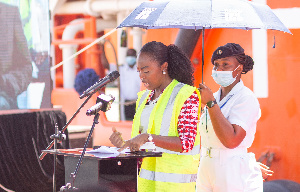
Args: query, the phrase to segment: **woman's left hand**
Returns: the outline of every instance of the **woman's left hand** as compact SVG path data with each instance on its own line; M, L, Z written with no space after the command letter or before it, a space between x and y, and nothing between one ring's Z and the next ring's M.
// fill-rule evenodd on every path
M133 138L125 142L125 143L122 147L122 148L117 151L121 151L126 148L129 147L129 148L131 152L138 151L139 151L141 145L142 145L148 141L148 136L150 136L146 133L142 133L144 134L140 134Z
M122 147L122 146L124 143L124 141L122 137L122 133L118 132L114 126L112 129L113 132L109 139L114 146L118 147Z

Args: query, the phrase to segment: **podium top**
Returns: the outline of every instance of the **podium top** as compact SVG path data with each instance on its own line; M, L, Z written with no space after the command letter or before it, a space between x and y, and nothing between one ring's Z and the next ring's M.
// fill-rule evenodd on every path
M96 153L98 152L92 153L86 153L89 151L94 150L91 148L87 148L85 153L84 158L95 159L101 160L108 159L112 159L110 158L117 159L132 159L136 158L153 157L160 157L162 156L162 152L156 152L154 151L150 152L142 151L123 153L116 154L110 153ZM73 149L70 149L42 150L42 152L52 154L62 155L66 156L79 157L81 156L83 148L77 148Z

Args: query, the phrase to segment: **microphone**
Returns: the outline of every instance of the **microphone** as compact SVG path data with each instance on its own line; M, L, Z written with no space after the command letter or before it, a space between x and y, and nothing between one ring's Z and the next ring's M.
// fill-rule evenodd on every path
M116 79L120 76L119 72L118 71L114 71L112 72L105 77L96 82L96 83L89 88L85 91L84 91L80 97L80 99L81 99L95 92L106 85L107 84L114 81Z
M110 96L102 94L98 96L96 101L96 105L92 106L91 108L87 110L86 115L89 116L97 114L100 110L104 112L105 112L111 108L111 106L112 102L116 99L113 96L109 95Z

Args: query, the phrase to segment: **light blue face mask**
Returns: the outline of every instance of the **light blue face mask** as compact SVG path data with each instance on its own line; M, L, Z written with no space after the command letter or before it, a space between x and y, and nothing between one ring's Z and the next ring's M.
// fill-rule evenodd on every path
M136 62L136 57L134 56L127 56L126 58L126 62L129 66L133 66Z
M230 85L235 81L238 74L234 77L232 75L233 71L235 71L239 66L237 68L232 71L220 71L212 70L212 76L215 82L221 86L224 87L226 87Z

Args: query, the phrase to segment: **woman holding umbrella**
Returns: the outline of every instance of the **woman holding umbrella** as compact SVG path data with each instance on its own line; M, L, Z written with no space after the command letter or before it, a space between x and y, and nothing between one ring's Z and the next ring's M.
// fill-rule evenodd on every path
M138 192L165 191L176 191L180 192L185 191L195 191L197 173L200 157L200 138L198 134L197 124L198 124L200 113L199 107L200 99L199 91L193 85L193 68L189 59L177 46L173 45L167 46L159 42L149 42L142 47L137 59L137 68L142 82L147 89L138 94L137 107L133 122L133 126L131 134L132 138L126 142L122 140L120 133L115 130L110 139L114 145L122 149L129 147L131 151L138 151L141 145L149 141L155 142L156 147L156 151L163 152L162 157L150 157L144 158L141 167L138 180Z
M244 54L244 50L240 45L232 43L227 43L226 45L218 47L214 52L212 56L211 61L214 66L212 76L216 83L220 85L220 89L215 94L204 84L200 84L199 88L201 95L202 104L206 105L200 119L201 151L201 158L197 178L197 191L229 192L242 191L263 191L263 182L262 175L259 164L256 161L253 153L247 153L247 149L252 145L256 129L256 124L260 116L260 105L254 93L244 85L240 74L244 74L253 69L254 62L250 56Z

